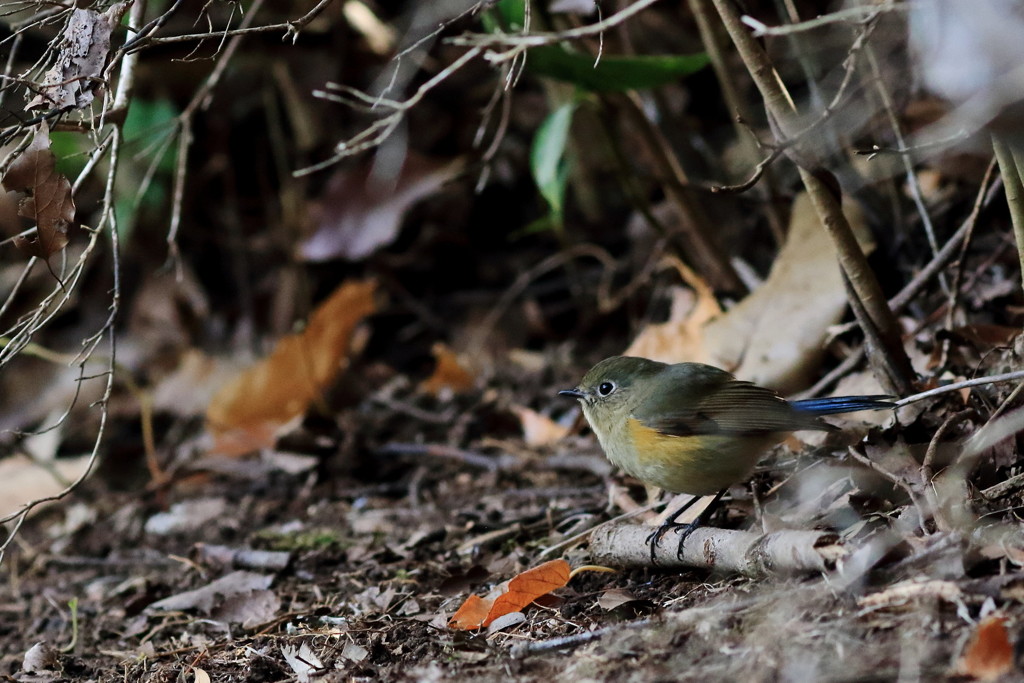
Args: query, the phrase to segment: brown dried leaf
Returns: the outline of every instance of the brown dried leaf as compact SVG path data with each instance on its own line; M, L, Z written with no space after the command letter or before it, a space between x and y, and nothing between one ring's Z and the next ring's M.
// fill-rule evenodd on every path
M788 238L764 284L723 315L709 286L681 263L673 262L682 279L696 292L696 301L687 309L679 304L689 302L676 297L669 322L647 326L626 350L626 355L638 355L669 363L688 361L709 363L726 369L745 379L788 392L800 388L819 363L828 328L840 319L848 303L834 249L808 197L802 194L794 201ZM862 215L853 208L844 211L858 235L868 235Z
M55 156L50 150L49 129L44 121L39 127L30 145L12 164L2 179L3 187L8 191L16 191L26 195L19 203L19 215L34 220L38 229L35 238L25 237L15 237L16 246L31 255L45 259L68 244L68 229L75 217L75 206L71 190L71 184L67 177L55 170Z
M971 639L966 646L957 664L956 671L960 674L984 681L990 681L998 679L1012 671L1014 664L1014 648L1009 638L1004 615L993 614L979 622Z
M218 441L215 451L220 452L221 442L243 441L250 448L260 445L273 445L272 436L277 427L304 413L329 385L347 360L351 338L358 324L376 309L375 296L376 283L372 281L353 281L344 283L316 309L303 333L288 335L280 340L270 356L251 366L221 388L210 403L206 413L208 427ZM259 437L248 440L239 434Z
M432 375L420 384L420 391L437 396L447 393L462 393L470 391L474 388L476 379L473 373L466 369L458 357L452 350L442 343L435 343L432 349L436 362L436 366Z
M55 63L46 73L36 96L28 103L27 108L81 108L89 105L92 101L110 53L110 35L124 9L115 5L107 15L90 9L74 9L66 26Z

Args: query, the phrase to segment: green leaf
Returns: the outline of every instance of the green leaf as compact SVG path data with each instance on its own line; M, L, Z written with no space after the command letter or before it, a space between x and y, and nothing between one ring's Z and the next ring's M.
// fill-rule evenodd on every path
M119 184L115 209L120 237L127 240L130 236L141 211L157 211L166 205L172 177L176 166L177 146L166 137L175 131L174 121L179 111L170 100L136 98L131 101L123 128L128 153L125 167L118 175ZM155 162L155 170L142 196L138 194L138 181L148 175L150 165ZM155 160L152 155L160 155ZM122 182L130 179L130 183Z
M521 31L525 24L525 10L526 0L500 0L497 4L497 9L501 17L504 28L510 31Z
M706 54L680 55L602 56L595 66L595 58L589 55L570 51L560 46L542 46L529 50L527 60L527 68L536 74L569 82L589 91L616 91L649 89L672 82L696 72L708 64L709 60Z
M546 118L539 128L533 142L530 159L532 174L540 192L548 204L557 224L560 224L564 206L564 199L568 176L568 163L565 157L565 152L570 127L576 106L576 102L570 102L559 107Z
M522 30L525 24L525 0L501 0L493 6L492 11L486 12L481 15L481 21L484 28L488 33L507 32L518 32Z
M131 101L123 128L124 138L134 149L151 151L159 145L160 141L173 131L172 123L179 112L173 103L166 99L149 100L137 98ZM176 149L172 146L167 153L162 156L158 163L159 172L173 173L176 161Z
M85 136L80 133L63 131L56 131L50 133L51 143L51 150L56 158L56 169L65 175L73 182L85 167L89 159L89 153L92 148L91 141Z

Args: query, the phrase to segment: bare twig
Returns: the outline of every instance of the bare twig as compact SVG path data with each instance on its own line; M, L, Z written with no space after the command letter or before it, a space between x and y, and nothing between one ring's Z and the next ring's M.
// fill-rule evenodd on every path
M878 463L873 461L857 451L854 447L848 447L848 455L859 463L882 477L905 492L911 500L917 510L921 531L927 534L926 522L935 516L935 508L927 496L923 495L914 482L891 472Z
M948 416L936 431L928 445L921 467L921 475L922 485L929 486L934 476L934 460L942 439L951 428L967 417L975 414L974 409L967 409Z
M933 257L937 256L939 249L933 225L922 195L917 173L915 173L913 162L909 155L899 155L904 167L907 185L922 223L928 243L931 249ZM900 148L906 147L900 124L891 98L883 80L882 73L872 47L868 44L865 51L867 62L871 70L874 82L892 131L895 140ZM944 274L940 272L938 278L943 291L949 294L951 290Z
M824 170L804 168L801 164L798 171L823 225L835 243L840 262L864 313L864 318L860 320L862 327L873 326L882 345L870 359L876 363L876 375L885 388L898 394L906 393L910 389L913 372L901 343L898 324L884 297L882 290L841 209L839 198L830 187ZM763 48L744 27L732 0L712 0L763 98L770 116L786 137L792 137L798 127L795 106Z
M771 36L784 36L811 30L835 23L861 23L872 19L883 11L906 10L908 3L891 3L881 6L872 4L852 7L823 15L810 20L783 26L771 27L748 15L741 16L741 21L753 29L752 36L756 38Z
M652 5L659 0L638 0L604 19L584 26L557 32L536 32L529 34L510 35L506 34L478 34L472 33L451 38L447 42L457 45L486 48L503 46L517 48L536 47L600 34L618 25ZM515 54L510 52L496 54L490 52L487 58L491 61L500 61L514 58Z
M172 212L166 241L168 245L168 263L173 266L180 280L180 260L177 242L177 234L180 227L188 153L192 143L192 122L196 112L207 109L213 99L213 92L226 70L228 64L238 49L245 34L238 34L231 39L221 54L216 65L208 77L196 91L189 103L178 117L179 139L172 205ZM256 15L262 7L264 0L255 0L242 23L243 29L253 22Z
M958 382L910 395L895 402L896 407L907 405L921 400L971 387L1024 379L1024 371L1016 371L998 375L975 378Z
M713 238L717 233L693 189L689 187L689 182L680 162L672 150L672 146L657 127L644 114L643 105L634 91L624 97L616 98L634 122L633 130L639 133L648 154L653 160L661 176L661 183L667 197L678 214L685 251L694 265L700 269L714 288L736 291L743 291L742 283L731 264Z
M12 522L7 531L7 536L0 544L0 562L2 562L6 549L14 539L30 512L43 503L61 500L80 486L91 473L98 459L108 416L108 402L113 388L116 357L116 337L114 331L114 323L120 308L120 254L114 206L114 192L121 138L120 130L115 130L112 145L112 162L107 173L102 215L90 245L95 244L97 234L106 226L111 242L113 284L108 318L100 330L83 344L87 350L78 362L82 370L97 342L104 337L108 340L109 352L104 393L96 404L99 408L99 424L86 467L79 477L55 495L35 499L24 504L21 509L0 519L0 523ZM65 302L69 294L70 287L65 292ZM84 269L79 266L78 273Z
M334 0L322 0L307 13L297 19L281 23L258 26L250 26L251 22L244 21L240 28L163 37L151 37L153 33L161 27L181 2L177 0L176 4L163 14L160 18L144 28L139 37L125 45L122 49L131 52L164 44L199 41L214 39L234 38L258 33L277 32L284 32L283 40L290 38L295 41L303 28L316 18ZM248 13L252 14L255 8L249 8Z
M742 146L747 163L754 163L760 155L760 142L749 127L741 124L741 121L752 121L752 113L746 99L741 96L725 55L723 42L714 24L715 16L710 0L688 0L688 6L696 21L702 42L709 57L725 102L731 114L735 136ZM751 186L764 174L767 182L765 206L769 225L777 244L781 245L785 238L783 220L772 200L777 193L776 184L768 168L774 156L782 151L776 148L772 150L768 158L758 163Z
M669 532L658 545L655 558L659 567L698 567L755 576L827 572L846 553L835 534L815 531L789 530L763 535L747 532L699 526L685 541L682 558L677 557L676 533ZM651 531L650 526L635 524L620 524L599 527L591 534L590 549L593 562L614 566L651 566L651 546L647 541Z
M1004 141L997 136L993 136L993 146L999 166L1004 186L1016 243L1021 271L1024 274L1024 180L1021 176L1021 169L1016 158L1019 154L1014 152L1013 143Z
M376 121L356 135L335 145L335 153L325 160L294 172L294 176L301 177L329 167L343 159L379 146L383 142L395 131L409 110L418 104L431 90L470 62L482 53L482 48L476 48L467 52L420 86L412 96L404 101L389 100L371 96L344 85L332 84L328 86L339 92L314 91L315 96L344 104L358 107L360 103L369 107L379 106L391 110L389 114Z

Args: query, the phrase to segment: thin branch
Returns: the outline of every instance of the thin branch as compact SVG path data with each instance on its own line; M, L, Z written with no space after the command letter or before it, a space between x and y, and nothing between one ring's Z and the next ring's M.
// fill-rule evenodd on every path
M472 33L450 38L444 41L456 45L485 48L502 46L519 48L543 46L600 34L618 25L652 5L659 0L639 0L634 3L600 21L584 26L557 32L538 32L527 35L489 34ZM510 52L498 55L491 54L491 60L500 61L514 58L514 54Z
M877 332L881 345L877 353L871 355L877 377L884 387L897 394L906 393L910 387L913 371L901 342L899 326L887 303L882 290L841 208L840 199L831 188L827 173L822 169L809 169L798 163L799 173L822 223L835 244L841 265L866 316L860 320L862 327L872 326ZM732 0L713 0L729 34L763 98L771 120L777 124L783 135L791 137L798 128L795 105L763 48L744 27Z
M125 45L122 49L133 52L155 46L173 43L208 40L214 38L236 38L252 34L281 31L285 33L281 40L292 39L293 43L304 28L320 14L334 0L321 0L314 8L298 19L281 23L252 27L249 21L244 20L241 28L164 37L152 37L152 33L160 28L169 16L166 16L181 4L181 0L177 0L176 4L161 17L162 21L147 26L142 35ZM255 4L248 11L249 15L254 13Z
M935 235L935 231L921 192L920 183L912 161L909 155L899 155L904 167L907 185L923 226L928 243L934 256L938 254L938 243ZM884 83L879 65L873 49L868 45L865 51L868 64L872 73L874 82L895 139L899 148L906 147L900 124L892 100ZM951 290L944 273L940 272L938 278L942 290L948 295Z
M63 499L79 487L91 473L98 459L109 413L108 409L109 401L113 388L116 359L116 339L114 324L120 309L121 284L120 277L120 252L114 208L115 183L121 140L121 131L115 128L112 146L112 159L107 176L103 204L104 208L99 227L94 231L91 245L96 243L96 237L105 225L109 226L108 230L111 242L113 284L108 318L94 338L106 337L109 345L108 362L104 392L97 404L99 408L99 423L85 469L78 478L55 495L35 499L23 505L21 509L1 518L0 523L14 522L7 528L7 537L0 544L0 563L2 563L6 549L13 541L31 511L42 504ZM88 360L90 351L79 362L82 369ZM89 347L90 343L87 339L84 346ZM79 268L80 273L85 268Z
M314 95L329 100L350 104L353 100L345 98L346 94L358 100L371 100L393 111L351 138L335 144L335 153L329 158L305 168L294 171L292 176L301 177L322 170L346 158L378 146L391 135L401 122L408 111L422 100L428 92L482 53L482 48L474 48L464 54L457 60L420 86L412 96L404 101L374 99L370 96L353 89L342 86L336 86L342 91L341 95L320 91L314 91Z
M835 23L859 23L871 20L884 11L909 11L910 3L889 3L884 6L872 5L855 6L817 17L813 19L782 26L771 27L748 15L742 16L740 20L752 29L752 36L756 38L784 36L815 29Z
M179 133L179 145L173 191L172 213L166 241L168 245L168 263L174 267L180 280L180 259L177 241L177 236L181 221L187 160L193 139L192 132L192 121L196 113L209 107L213 98L213 92L223 76L229 63L241 44L243 33L231 39L222 53L212 72L194 94L189 103L178 117ZM243 28L250 24L262 7L264 0L255 0L242 22Z
M907 396L895 402L896 408L929 398L948 393L959 391L966 388L1004 382L1015 381L1024 379L1024 371L1016 371L1002 374L960 381Z

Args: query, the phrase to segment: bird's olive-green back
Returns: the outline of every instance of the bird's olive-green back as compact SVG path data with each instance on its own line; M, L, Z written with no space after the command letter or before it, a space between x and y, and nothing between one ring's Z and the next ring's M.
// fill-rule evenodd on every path
M614 357L598 363L586 374L579 388L589 395L602 419L626 419L632 416L646 426L671 435L719 434L756 435L805 429L828 429L827 425L812 415L795 409L774 391L738 380L723 370L699 363L682 363L670 365L636 357ZM605 381L615 382L617 390L607 397L597 396L597 388Z

